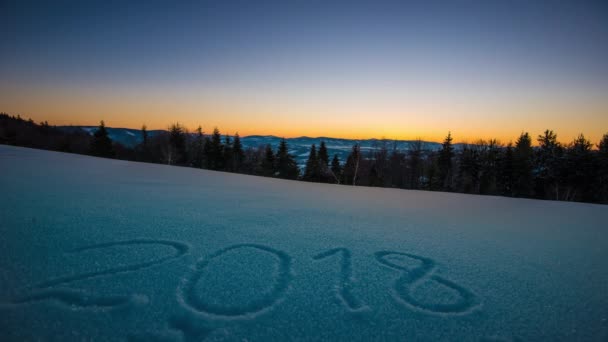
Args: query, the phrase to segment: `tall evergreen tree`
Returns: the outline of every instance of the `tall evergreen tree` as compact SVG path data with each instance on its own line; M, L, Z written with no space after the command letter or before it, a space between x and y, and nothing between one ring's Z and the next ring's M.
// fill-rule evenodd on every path
M389 163L387 173L388 177L386 185L392 187L403 188L407 187L408 179L409 175L409 171L407 167L406 158L405 154L401 152L397 149L396 145L394 145L389 159Z
M221 142L221 135L219 129L215 127L211 139L211 143L209 148L210 158L210 168L214 170L223 170L224 166L223 146Z
M426 161L424 170L425 178L422 187L427 190L436 191L442 189L442 182L439 176L438 159L438 152L434 152L429 155Z
M232 142L230 136L227 135L225 138L224 149L223 148L224 165L224 169L229 172L233 172L234 170L234 158Z
M334 154L334 156L331 163L331 168L332 176L334 180L334 184L335 183L339 184L342 176L342 169L338 155L339 154Z
M355 144L353 147L351 152L348 156L344 166L342 174L343 178L342 184L356 185L360 177L360 172L361 160L362 158L359 144Z
M275 163L275 157L272 148L270 144L267 144L265 149L264 156L261 167L262 167L262 175L269 177L271 177L275 175L276 166Z
M104 121L102 120L98 128L95 132L91 141L90 150L90 155L101 157L112 158L115 156L115 152L113 148L112 140L109 138L107 130L106 130Z
M325 142L321 141L317 156L318 162L318 168L317 172L319 176L319 180L322 182L333 182L333 177L330 170L329 165L329 160L328 151Z
M563 148L557 140L557 136L552 130L546 130L543 135L539 135L537 139L539 147L535 155L535 180L534 178L536 196L542 198L559 199L559 195L561 167L563 159Z
M143 148L147 147L148 143L148 134L146 125L144 124L141 129L142 137L142 145L145 147Z
M150 161L150 153L149 138L146 125L144 124L141 129L142 141L137 148L137 160L142 161Z
M527 197L531 196L533 187L532 169L533 167L532 163L533 151L531 144L531 139L528 133L526 132L521 134L515 144L515 147L513 153L514 183L513 192L515 196Z
M196 168L203 168L205 155L204 152L205 139L203 131L201 126L199 125L196 130L196 134L194 139L192 149L191 147L192 154L191 161L191 165Z
M186 165L187 156L186 141L187 137L185 128L178 123L171 125L169 131L169 159L169 164Z
M458 180L460 191L467 193L479 193L480 168L481 170L479 154L477 148L473 146L467 146L465 145L459 155L459 169Z
M288 148L286 140L283 138L280 143L279 148L276 155L277 163L277 175L279 178L290 179L297 179L299 173L299 169L297 164L293 156L288 153Z
M452 191L453 173L453 165L452 160L454 156L454 149L452 145L452 140L451 132L449 132L442 145L442 148L439 153L438 162L438 176L441 183L442 190L448 191Z
M484 194L498 194L499 162L501 150L501 146L496 139L492 139L486 143L484 142L481 156L480 165L479 193Z
M303 179L307 181L317 182L320 180L319 169L319 162L316 148L315 144L312 144L310 152L309 157L306 164Z
M514 180L515 171L514 167L515 167L513 147L512 143L509 143L502 154L500 155L498 164L499 169L498 174L499 174L498 183L499 193L504 196L514 196L515 178Z
M592 188L593 182L597 168L591 149L593 145L590 141L585 138L581 133L568 147L566 156L567 182L568 186L566 192L563 196L563 200L576 201L591 201L595 196L596 191Z
M214 154L212 150L212 141L210 137L209 136L205 136L204 138L203 153L204 158L202 159L204 160L203 164L205 168L210 169L214 169Z
M385 139L378 144L375 145L372 154L371 163L369 171L369 176L368 178L370 186L378 186L380 187L389 185L390 181L388 178L388 150L387 145Z
M234 137L233 146L233 168L235 172L240 172L242 171L242 167L245 157L243 147L238 132L237 132Z

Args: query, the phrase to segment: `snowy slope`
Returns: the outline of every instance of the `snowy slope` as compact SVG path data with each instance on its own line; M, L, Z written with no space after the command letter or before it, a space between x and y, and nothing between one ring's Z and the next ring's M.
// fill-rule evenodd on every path
M358 341L388 340L519 341L604 341L608 340L608 207L597 205L304 183L176 167L111 160L0 145L0 341L40 340L281 341L297 340Z

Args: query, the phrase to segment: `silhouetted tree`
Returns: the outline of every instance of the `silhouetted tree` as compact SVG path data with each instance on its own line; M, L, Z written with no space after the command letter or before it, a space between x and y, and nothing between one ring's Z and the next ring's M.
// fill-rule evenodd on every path
M208 135L204 137L203 152L203 157L204 155L203 162L204 168L210 169L214 169L214 155L212 150L212 146L211 139Z
M283 138L280 143L278 151L276 156L277 162L277 175L279 178L290 179L297 179L299 175L299 169L297 164L293 156L288 153L288 148L286 140Z
M317 172L319 176L319 181L324 182L334 182L334 178L329 167L329 158L327 148L325 142L321 141L317 156L318 162L318 168Z
M515 168L514 155L512 143L509 143L502 154L500 155L498 165L499 169L498 174L498 186L500 194L504 196L514 196L515 181L514 177L515 173Z
M169 144L168 148L166 152L167 163L170 164L182 165L186 165L187 159L187 150L186 145L187 133L184 127L178 123L170 125L169 132Z
M331 163L331 169L332 175L334 179L334 183L335 183L339 184L342 176L342 169L339 158L337 154L334 154L334 156Z
M136 149L137 149L137 159L140 161L146 161L146 162L150 161L150 150L148 133L146 125L144 124L141 129L142 140L141 142Z
M557 140L557 136L552 130L546 130L543 135L539 135L537 139L539 146L535 154L535 159L534 180L536 197L545 198L559 199L561 165L563 161L563 149Z
M370 162L369 177L369 185L382 187L383 186L389 186L390 182L390 179L388 179L388 150L385 139L380 142L381 143L376 142L375 147L372 153L372 157Z
M515 147L513 152L514 182L513 192L514 196L528 197L531 196L533 187L532 168L532 163L533 149L531 145L531 139L528 133L526 132L521 134L515 144Z
M499 162L502 147L496 139L492 139L487 142L483 141L484 140L478 142L478 146L481 146L481 151L479 189L479 193L484 194L498 194Z
M424 169L425 178L422 187L427 190L436 191L442 189L443 183L440 177L439 169L438 164L438 152L432 152L428 157L425 164Z
M204 133L201 126L199 125L196 130L195 136L192 145L191 149L192 153L191 161L191 165L196 168L204 168L204 160L205 156L204 152L205 140Z
M388 186L400 188L407 188L408 179L410 176L410 171L407 167L406 155L397 149L396 143L394 143L387 168L387 179L386 181Z
M262 161L262 175L269 177L274 176L275 174L276 167L275 162L275 157L272 148L270 144L267 144L265 150L264 157Z
M320 141L320 146L318 152L318 159L319 163L323 166L329 167L329 158L327 149L326 145L324 141Z
M229 172L233 172L234 170L234 158L232 142L230 136L227 135L225 138L224 149L223 148L224 169Z
M597 168L595 164L591 149L593 145L590 141L585 138L581 133L567 148L566 156L567 182L568 186L564 195L563 199L569 201L589 201L593 200L595 192L592 187L595 176L595 172Z
M90 154L94 156L101 157L112 158L116 155L112 145L112 140L109 138L107 130L106 130L104 121L102 120L98 128L95 132L92 139L90 147Z
M236 172L241 172L243 162L244 162L245 157L242 145L239 134L237 132L234 137L233 146L233 170Z
M359 144L355 144L352 149L351 153L348 155L347 160L343 169L343 184L356 185L359 177L359 170L361 163L362 156L361 155L360 148Z
M317 182L320 180L319 169L319 162L316 148L315 144L312 144L310 152L309 157L306 164L303 179L307 181Z
M460 191L467 193L479 193L479 189L480 171L481 169L479 153L478 149L474 146L464 145L459 154L458 183Z
M454 156L451 133L450 131L442 144L442 148L439 153L438 160L438 176L441 185L441 189L448 191L452 191L453 173L453 166L452 159Z
M210 140L210 145L208 150L209 156L209 168L213 170L219 170L223 169L224 165L223 150L223 146L221 142L221 135L219 129L216 127L214 130Z

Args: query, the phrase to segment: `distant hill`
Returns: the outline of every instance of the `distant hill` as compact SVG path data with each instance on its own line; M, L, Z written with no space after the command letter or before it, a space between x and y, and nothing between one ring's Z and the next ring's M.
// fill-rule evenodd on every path
M384 144L390 149L396 148L403 151L409 150L414 140L365 139L364 140L346 139L327 137L309 137L304 136L293 138L286 138L291 153L295 156L297 161L300 166L304 165L308 156L311 145L314 144L318 147L322 141L325 141L330 158L337 154L342 162L345 161L354 144L359 143L363 153L369 152L376 148L380 147ZM140 129L114 128L106 127L111 139L122 144L127 147L134 147L142 141L142 134ZM283 138L271 135L264 136L256 135L240 137L244 148L253 148L270 144L275 150ZM92 135L98 126L58 126L57 128L68 131L73 130L83 130ZM423 150L434 151L441 149L441 144L437 142L422 141ZM162 130L150 130L148 133L150 137L166 131ZM455 143L454 147L458 149L463 145Z

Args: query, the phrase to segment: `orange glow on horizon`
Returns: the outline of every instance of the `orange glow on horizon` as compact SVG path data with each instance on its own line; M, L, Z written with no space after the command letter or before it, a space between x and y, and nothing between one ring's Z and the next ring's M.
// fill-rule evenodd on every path
M12 88L7 91L0 89L1 111L31 119L37 122L46 121L53 125L70 125L95 126L103 119L107 126L140 129L144 123L148 129L167 129L170 124L178 122L192 131L200 125L207 134L217 126L223 134L258 135L272 135L289 138L302 136L359 139L381 138L401 140L413 140L419 138L423 140L441 142L450 130L455 142L474 142L480 139L497 139L504 144L515 141L522 132L529 132L533 140L546 129L551 129L556 133L560 142L567 144L581 133L595 145L608 130L608 105L606 101L578 103L558 103L551 105L529 101L516 105L497 102L472 100L459 102L446 100L428 105L425 101L415 99L410 102L385 104L378 101L351 103L343 100L334 102L292 99L273 102L240 97L208 98L191 96L171 97L151 97L147 94L119 93L109 93L93 89L72 92L44 89L33 91Z

